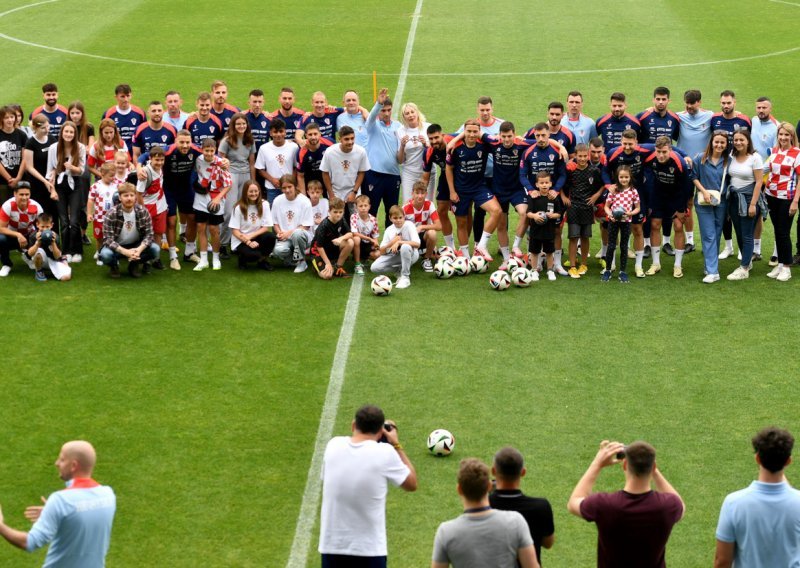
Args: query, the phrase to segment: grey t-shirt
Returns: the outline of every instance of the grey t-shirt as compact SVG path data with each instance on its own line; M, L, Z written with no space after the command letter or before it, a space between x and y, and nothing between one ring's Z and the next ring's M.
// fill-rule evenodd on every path
M224 154L230 162L229 170L231 173L244 174L250 173L249 162L249 156L255 153L255 144L246 146L240 141L235 149L229 145L227 139L223 139L219 147L219 152Z
M434 541L433 562L449 563L455 568L484 568L488 566L495 568L517 568L518 549L533 545L527 524L521 514L515 511L491 510L487 515L462 515L439 526Z

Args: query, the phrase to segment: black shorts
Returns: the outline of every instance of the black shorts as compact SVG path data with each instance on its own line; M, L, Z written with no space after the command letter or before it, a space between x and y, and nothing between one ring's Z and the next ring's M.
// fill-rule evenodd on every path
M363 261L370 259L370 254L372 250L372 243L368 241L361 240L360 245L360 260ZM326 254L328 251L326 247ZM338 251L337 254L337 259L338 257Z
M551 254L555 252L555 247L554 240L543 240L531 238L529 244L529 252L536 254L543 252L547 254Z
M568 223L568 239L581 238L592 238L592 224L588 224Z
M200 224L205 224L213 226L217 226L223 223L224 219L224 215L219 215L211 214L206 211L193 210L195 217L195 221Z

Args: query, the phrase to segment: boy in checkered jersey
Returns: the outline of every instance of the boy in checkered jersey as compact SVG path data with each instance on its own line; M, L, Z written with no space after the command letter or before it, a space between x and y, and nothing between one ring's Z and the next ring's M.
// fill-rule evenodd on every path
M103 237L103 222L106 212L109 211L114 204L114 198L117 193L117 185L115 182L115 164L107 161L102 164L100 168L101 178L92 185L89 192L87 204L87 224L91 223L93 227L93 233L96 243L96 250L94 257L98 266L104 265L99 259L99 253L102 247Z
M369 213L371 204L369 197L364 194L356 198L356 212L351 215L350 223L351 229L354 236L354 258L355 262L354 273L357 275L364 275L364 269L361 260L376 259L379 255L378 249L379 243L379 231L377 221L375 217Z
M629 279L626 272L626 268L628 257L628 241L630 234L631 219L640 212L641 205L638 191L631 186L632 174L630 166L622 165L616 171L616 185L612 185L606 198L605 211L609 222L608 229L608 246L606 254L606 269L601 276L601 282L609 282L612 273L608 268L612 267L618 233L620 236L620 265L619 280L623 283L628 283ZM618 215L621 209L623 214Z
M420 241L420 252L424 252L424 259L421 266L425 272L432 272L434 255L438 238L438 234L442 229L442 224L437 209L431 201L427 200L427 184L422 181L416 181L412 189L412 197L403 207L405 219L414 223L417 229Z

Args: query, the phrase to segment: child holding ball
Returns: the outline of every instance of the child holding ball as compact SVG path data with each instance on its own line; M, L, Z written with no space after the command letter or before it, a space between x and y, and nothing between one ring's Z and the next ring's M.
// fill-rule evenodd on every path
M617 237L620 236L620 265L619 280L623 283L628 283L629 279L626 272L626 268L628 257L628 242L630 234L631 218L640 212L640 201L638 191L631 186L631 170L629 166L623 165L617 169L616 174L617 184L610 189L605 205L605 212L609 222L608 235L608 246L606 254L606 269L601 276L602 282L608 282L611 277L610 268L614 259Z

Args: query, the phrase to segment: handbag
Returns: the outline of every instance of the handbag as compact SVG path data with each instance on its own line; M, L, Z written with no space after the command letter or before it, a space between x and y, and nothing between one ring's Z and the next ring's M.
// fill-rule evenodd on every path
M711 195L711 202L705 201L703 194L699 191L697 191L697 197L696 201L698 206L716 206L721 203L722 195L721 189L725 187L726 178L728 169L727 164L723 172L720 185L720 190L705 189Z

